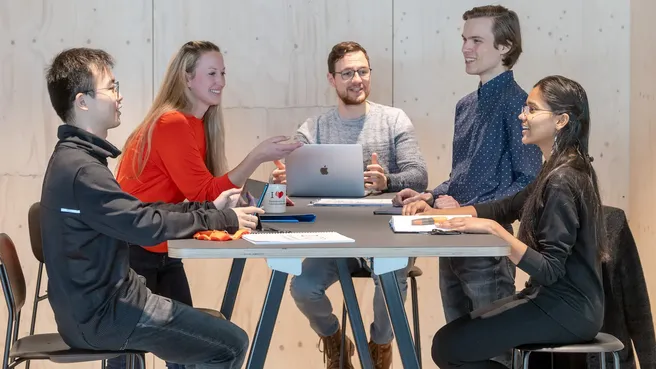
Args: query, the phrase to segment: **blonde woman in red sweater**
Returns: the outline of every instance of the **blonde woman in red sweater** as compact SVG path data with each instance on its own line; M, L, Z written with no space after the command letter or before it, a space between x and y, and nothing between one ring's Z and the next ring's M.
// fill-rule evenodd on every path
M117 179L123 190L145 202L214 201L222 192L236 193L261 163L283 158L301 145L300 143L287 144L282 142L289 138L281 136L267 139L254 148L240 164L232 170L228 170L225 153L225 141L221 105L222 96L225 85L225 68L223 56L218 46L208 41L190 41L183 45L170 62L161 86L152 106L143 121L128 138L118 168ZM130 249L130 267L146 278L148 287L152 292L192 306L191 294L182 261L168 256L166 242L152 247L141 247L136 245ZM110 367L122 367L121 358L110 361ZM177 364L167 363L167 368L178 368Z

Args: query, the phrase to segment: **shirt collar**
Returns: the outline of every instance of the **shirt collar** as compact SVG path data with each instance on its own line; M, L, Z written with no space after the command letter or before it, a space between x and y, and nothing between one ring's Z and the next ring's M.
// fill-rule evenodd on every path
M483 85L479 81L478 94L479 98L498 94L502 91L512 83L514 82L514 74L512 70L507 70L492 79Z

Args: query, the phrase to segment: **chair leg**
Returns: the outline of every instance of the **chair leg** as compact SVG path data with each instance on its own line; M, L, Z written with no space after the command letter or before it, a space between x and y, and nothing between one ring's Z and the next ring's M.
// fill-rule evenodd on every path
M617 351L616 351L611 354L613 354L614 368L616 369L620 369L620 359L619 355Z
M347 314L347 310L345 302L343 303L342 312L342 322L341 333L340 356L340 360L339 367L340 369L344 369L346 352L345 350L346 332Z
M518 350L514 349L512 349L511 356L511 364L510 369L516 369L516 357L518 353Z
M40 301L39 296L41 288L41 285L43 269L44 264L41 261L39 264L37 276L37 281L33 304L33 312L32 314L29 335L33 335L35 330L36 318L37 314L38 302ZM25 369L30 369L30 360L26 360Z
M413 328L414 333L415 349L418 361L419 367L422 368L421 349L421 340L418 304L418 296L416 278L410 278L411 286L411 294L413 314Z
M602 352L601 354L600 352L600 359L601 367L602 369L606 369L606 353Z
M525 351L523 355L523 369L528 369L529 367L529 363L530 351Z
M102 360L101 363L101 369L106 369L106 360Z

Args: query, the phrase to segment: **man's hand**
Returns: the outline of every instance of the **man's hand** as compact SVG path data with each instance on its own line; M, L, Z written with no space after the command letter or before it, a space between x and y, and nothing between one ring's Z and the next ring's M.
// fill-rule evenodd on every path
M278 184L286 184L286 168L284 164L279 160L275 160L272 162L276 165L277 169L276 169L272 172L273 182L273 183Z
M367 166L367 171L364 172L364 176L365 188L377 191L382 191L387 190L387 178L382 167L378 162L378 157L376 153L372 154L371 164Z
M432 208L429 204L424 201L416 201L403 206L402 213L402 215L412 215L421 214L425 212L429 212Z
M460 207L460 205L452 196L444 195L440 195L436 200L435 198L434 207L440 209L456 208Z
M396 194L392 201L394 206L398 206L396 207L407 205L414 202L423 201L428 203L432 202L433 198L432 194L428 193L420 193L411 189L407 188L402 190Z
M257 218L255 214L263 214L264 210L260 208L254 207L246 207L242 208L236 208L230 209L234 211L238 218L239 222L239 228L246 228L255 229L257 226Z
M239 198L239 196L242 190L241 188L235 188L233 189L227 190L221 193L213 202L214 206L219 210L235 207Z

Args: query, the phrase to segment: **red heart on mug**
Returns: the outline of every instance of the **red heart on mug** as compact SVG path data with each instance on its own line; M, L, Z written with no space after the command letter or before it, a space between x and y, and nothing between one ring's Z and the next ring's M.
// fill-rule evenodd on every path
M276 192L275 194L278 198L282 198L284 195L285 194L281 191Z

